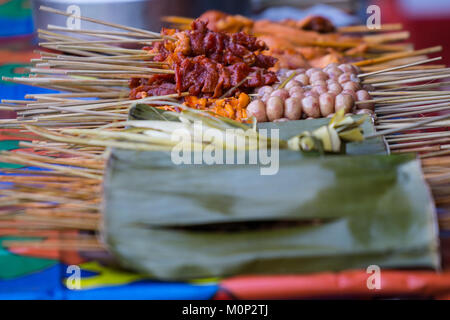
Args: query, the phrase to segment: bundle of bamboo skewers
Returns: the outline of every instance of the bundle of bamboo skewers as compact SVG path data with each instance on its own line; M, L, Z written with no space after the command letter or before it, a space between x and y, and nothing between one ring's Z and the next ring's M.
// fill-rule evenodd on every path
M61 93L52 93L27 95L25 100L3 100L1 108L17 111L17 119L0 120L0 128L16 130L4 132L32 142L20 142L20 147L31 148L32 153L26 151L4 152L0 155L0 161L50 169L42 172L29 169L4 169L5 173L20 174L3 176L1 181L13 183L11 188L0 190L2 228L15 229L19 235L29 231L44 234L46 230L59 230L65 232L80 230L89 232L45 242L29 242L26 246L61 249L98 250L103 246L96 238L101 218L100 212L102 176L109 147L124 147L121 137L124 125L119 122L127 120L129 108L136 103L150 103L156 105L168 105L177 103L178 95L155 96L137 100L129 100L128 80L131 76L144 78L159 73L172 73L162 63L152 61L152 55L145 50L124 48L122 44L142 46L168 38L157 33L84 17L79 19L118 29L118 31L77 30L49 25L47 30L38 30L39 37L47 41L40 44L40 58L31 61L30 76L23 78L3 78L9 81L61 91ZM450 69L436 65L428 67L423 64L438 61L439 57L429 59L426 55L440 51L441 46L425 49L391 53L355 63L367 72L359 75L363 83L371 85L377 89L370 93L375 99L376 127L380 135L384 135L391 152L419 152L427 181L431 186L436 203L444 211L440 216L440 224L443 229L450 229L450 191L448 187L450 180L450 135L446 129L449 125L450 92L437 89L450 83L433 81L450 77ZM73 134L71 139L64 140L69 129L73 133L80 129L95 129L99 132L109 132L110 140L100 135L88 137ZM23 126L32 124L33 128L45 127L54 135L62 137L59 141L37 134L39 130L30 131ZM46 7L40 7L45 11L67 16L71 14ZM24 246L23 242L8 242L7 246ZM54 49L60 53L45 51Z

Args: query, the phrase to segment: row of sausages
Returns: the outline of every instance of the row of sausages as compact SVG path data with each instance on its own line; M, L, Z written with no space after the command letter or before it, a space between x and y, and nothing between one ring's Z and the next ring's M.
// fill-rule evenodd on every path
M330 64L325 69L313 68L306 70L281 70L278 76L282 82L291 76L290 80L283 88L279 88L280 84L273 86L265 86L258 89L256 97L247 107L248 116L254 116L258 122L295 120L313 118L330 117L338 110L345 109L345 113L372 113L374 106L369 95L368 88L361 85L357 76L358 70L350 64ZM364 103L354 104L358 101L368 101Z

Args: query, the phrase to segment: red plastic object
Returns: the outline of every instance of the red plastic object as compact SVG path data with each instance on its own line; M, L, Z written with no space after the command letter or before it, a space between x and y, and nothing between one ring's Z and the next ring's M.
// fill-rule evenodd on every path
M368 289L367 280L372 275L362 270L356 270L337 273L322 273L302 275L256 276L245 276L226 279L220 283L220 288L214 299L298 299L339 298L350 297L362 299L388 297L407 297L450 298L450 272L439 273L428 271L405 271L381 270L381 289Z

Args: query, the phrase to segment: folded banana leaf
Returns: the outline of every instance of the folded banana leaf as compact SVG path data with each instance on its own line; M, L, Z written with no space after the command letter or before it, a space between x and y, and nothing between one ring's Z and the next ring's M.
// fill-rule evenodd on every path
M282 122L273 122L257 123L257 129L268 129L268 133L270 136L270 129L279 129L279 138L284 140L288 139L305 131L312 131L329 123L330 119L326 118L322 118L318 119L301 120ZM345 153L349 155L378 154L387 154L389 151L386 143L383 137L378 137L376 138L359 142L346 143ZM167 120L176 121L176 119L172 118L168 115L164 115L164 111L148 107L148 105L142 104L136 104L130 109L129 116L129 120ZM365 135L369 135L375 133L375 128L372 120L369 116L361 126ZM362 117L361 115L355 115L354 118L358 119Z
M280 169L276 175L261 175L257 165L174 165L167 152L140 152L113 150L107 168L104 187L104 214L105 224L104 237L110 250L124 266L158 279L171 280L184 280L196 278L229 276L243 274L277 274L334 271L378 265L382 268L439 268L439 262L436 218L431 196L423 178L419 161L412 155L333 156L306 158L298 151L280 151Z

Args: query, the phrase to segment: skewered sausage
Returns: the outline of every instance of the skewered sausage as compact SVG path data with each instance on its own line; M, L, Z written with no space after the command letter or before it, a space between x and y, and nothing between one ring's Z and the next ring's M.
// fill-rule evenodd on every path
M346 72L355 74L359 71L351 64L341 64L337 67L340 69L344 72Z
M264 102L260 100L253 100L247 107L247 112L248 116L253 116L256 118L257 122L266 122L267 120L266 110L266 106Z
M338 81L341 85L346 82L351 81L351 73L345 72L346 73L342 73L338 78Z
M308 68L310 69L306 70L306 72L305 72L308 77L311 77L312 73L319 71L323 71L322 70L321 68Z
M324 93L328 92L328 90L327 86L323 86L322 85L318 86L314 86L312 89L312 91L314 91L318 93L319 95Z
M305 91L304 94L305 97L313 96L317 98L319 97L319 93L318 95L317 91L311 90L307 90L309 91Z
M328 74L329 78L334 79L338 78L343 72L343 71L336 67L331 67L325 72Z
M328 74L322 71L318 71L311 73L310 78L310 83L313 83L318 80L327 80L328 78Z
M356 101L357 100L357 96L355 91L351 90L344 90L340 93L348 94L351 95L354 101Z
M293 97L291 97L285 100L284 117L290 120L298 120L301 118L302 112L302 100L299 98Z
M297 93L302 93L303 95L304 89L300 86L294 86L290 88L289 89L289 95L292 96L293 94L299 92Z
M337 82L329 82L327 87L329 92L333 92L333 93L337 94L341 93L343 89L339 83Z
M298 81L294 80L290 80L285 86L285 89L288 90L289 90L294 87L301 87L302 84Z
M351 81L349 81L344 83L343 82L342 86L344 90L348 90L355 91L355 92L361 89L360 85L358 83Z
M259 96L261 97L264 96L264 94L269 94L273 92L275 90L270 86L264 86L260 88L259 89L257 93L258 95Z
M302 73L294 77L294 81L295 80L299 82L302 83L303 86L309 85L310 84L309 77L304 73Z
M341 109L344 109L346 114L352 110L354 104L354 100L352 96L349 94L343 93L341 93L337 95L335 99L335 110L336 112Z
M356 97L356 101L359 101L372 100L372 98L369 93L365 90L358 90L356 93L357 99ZM373 110L374 108L374 103L372 102L366 102L368 103L356 104L356 107L359 109L368 109Z
M311 86L327 86L327 82L324 80L316 80L313 82L311 82Z
M266 110L267 118L271 121L278 119L282 118L283 117L284 111L284 103L282 99L278 96L271 96L268 100L266 106Z
M325 117L334 112L334 103L335 98L332 94L326 93L324 93L320 95L319 99L319 103L320 111L321 115Z
M276 96L280 97L283 101L289 97L289 91L285 89L277 89L271 93L271 97Z
M308 96L304 98L303 97L302 102L303 110L307 116L314 118L318 118L320 117L320 113L319 100L317 97L313 96Z

